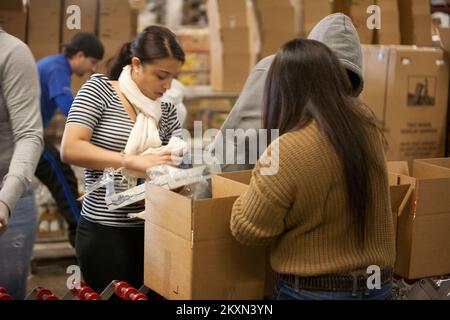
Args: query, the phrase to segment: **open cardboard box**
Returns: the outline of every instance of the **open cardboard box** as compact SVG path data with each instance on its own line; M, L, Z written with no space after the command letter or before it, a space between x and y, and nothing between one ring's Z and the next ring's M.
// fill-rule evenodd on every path
M212 177L212 199L195 200L165 189L147 183L145 234L144 277L144 284L167 299L196 300L219 300L262 299L264 295L265 268L264 264L265 248L251 248L240 244L233 237L230 230L230 219L232 207L238 196L246 190L246 185L226 178L226 174Z
M398 175L399 181L415 183L415 187L410 200L404 205L403 213L398 216L397 237L397 255L395 271L398 275L408 279L415 279L450 274L450 158L418 160L413 161L413 172L412 177L402 175Z
M408 163L406 162L394 161L396 162L388 162L387 165L389 173L389 178L391 201L391 205L394 228L394 230L398 230L398 225L397 221L405 216L409 217L412 207L412 199L416 182L415 178L409 176L409 172ZM275 281L275 273L271 270L269 255L269 247L266 253L266 270L265 293L265 297L271 294ZM225 178L248 185L250 183L251 175L251 171L243 171L224 174ZM246 189L241 186L237 189L233 190L233 184L230 184L229 190L223 189L224 192L233 192L242 194ZM400 247L403 256L407 251ZM405 228L401 227L402 232Z

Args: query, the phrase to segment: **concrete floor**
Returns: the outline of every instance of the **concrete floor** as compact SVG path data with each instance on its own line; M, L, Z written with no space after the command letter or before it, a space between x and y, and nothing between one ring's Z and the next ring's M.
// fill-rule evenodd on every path
M30 293L34 288L39 287L45 288L50 290L59 298L63 297L66 292L68 291L66 283L71 274L67 274L67 268L72 265L77 265L77 261L75 257L75 252L73 248L71 248L68 242L62 242L60 243L37 243L35 246L33 256L31 263L30 274L28 278L27 293Z

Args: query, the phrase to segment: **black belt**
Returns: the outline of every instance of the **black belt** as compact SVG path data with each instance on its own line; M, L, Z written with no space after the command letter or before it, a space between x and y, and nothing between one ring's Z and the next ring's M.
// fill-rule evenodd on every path
M335 275L328 275L309 277L303 277L287 274L277 274L277 279L284 281L289 286L294 289L300 290L319 291L349 292L364 291L370 290L368 287L368 278L372 276L372 274L364 274L360 273L354 273ZM383 269L381 271L380 278L381 286L392 281L393 273L393 269Z

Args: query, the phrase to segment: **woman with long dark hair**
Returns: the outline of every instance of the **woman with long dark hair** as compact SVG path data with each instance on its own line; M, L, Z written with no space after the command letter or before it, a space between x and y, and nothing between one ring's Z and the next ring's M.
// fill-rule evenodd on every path
M185 60L184 53L172 32L163 27L152 26L147 28L130 43L125 44L111 63L108 77L101 75L94 75L81 89L76 97L69 114L62 142L61 156L65 162L86 168L85 175L86 187L90 186L101 177L105 168L123 168L122 174L116 175L115 179L118 184L125 175L129 183L135 184L138 179L144 177L147 169L153 166L163 164L174 165L178 163L178 159L172 155L174 148L182 147L181 127L177 117L176 107L172 103L165 101L163 95L170 88L173 78L179 71ZM114 210L108 210L105 201L105 187L92 192L84 198L80 222L77 230L76 249L77 256L85 282L97 292L101 292L112 280L123 280L135 287L140 287L143 283L144 224L142 220L129 218L128 213L144 212L144 205L140 203ZM116 188L116 192L123 191Z
M237 200L233 208L231 223L232 234L241 242L250 245L271 245L271 265L278 279L274 294L274 299L389 299L391 295L392 269L395 257L394 234L390 204L388 179L385 162L383 138L372 112L351 94L352 87L347 74L332 51L322 43L312 40L296 39L283 46L275 57L266 82L263 127L267 129L278 129L280 137L272 143L259 160L253 172L248 191ZM270 163L279 170L270 174L264 173L265 164Z

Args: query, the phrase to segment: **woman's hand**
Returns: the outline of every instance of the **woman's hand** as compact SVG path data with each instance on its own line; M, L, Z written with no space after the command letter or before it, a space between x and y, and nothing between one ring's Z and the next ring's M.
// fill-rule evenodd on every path
M8 223L10 212L8 207L1 201L0 202L0 236L6 231Z
M154 166L160 165L164 165L177 166L182 162L182 158L176 155L172 155L171 151L164 151L164 152L145 155L141 155L137 156L133 155L124 155L124 168L129 169L136 171L145 173L148 169Z

